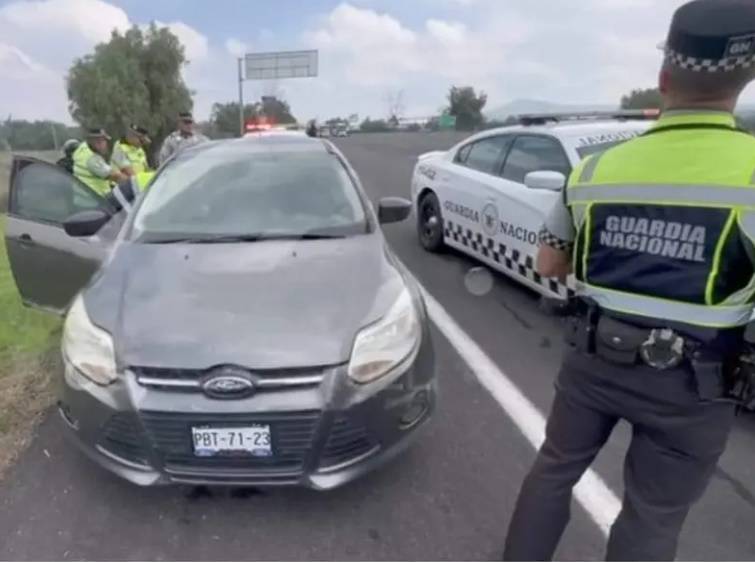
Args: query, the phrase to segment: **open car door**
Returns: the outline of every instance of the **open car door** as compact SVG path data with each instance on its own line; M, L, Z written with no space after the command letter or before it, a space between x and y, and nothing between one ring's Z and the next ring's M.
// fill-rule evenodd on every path
M8 257L15 282L23 301L27 305L61 314L65 312L73 298L87 283L100 266L123 221L111 219L95 236L76 238L67 235L63 228L64 221L72 215L81 211L99 209L114 217L122 214L112 202L101 197L62 168L53 164L28 157L15 157L12 168L5 235Z

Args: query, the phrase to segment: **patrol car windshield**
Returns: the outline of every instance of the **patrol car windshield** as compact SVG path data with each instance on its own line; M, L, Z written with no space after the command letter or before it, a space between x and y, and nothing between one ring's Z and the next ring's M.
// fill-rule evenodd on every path
M359 234L367 231L366 213L359 194L347 171L336 157L324 151L252 152L224 145L204 150L189 152L170 164L156 178L135 217L132 234L135 239L146 242L191 241L195 240L236 241L281 237L339 237Z

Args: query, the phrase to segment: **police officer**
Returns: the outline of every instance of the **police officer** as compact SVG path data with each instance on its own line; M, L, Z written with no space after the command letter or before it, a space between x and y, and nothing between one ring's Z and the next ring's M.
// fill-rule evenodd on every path
M755 138L737 129L732 113L742 91L753 78L755 67L755 0L696 0L679 8L672 20L659 82L665 110L649 133L584 161L572 172L564 202L552 210L541 233L537 267L543 276L564 278L573 271L582 312L568 321L567 340L570 344L559 374L544 443L521 490L507 535L504 559L550 559L568 522L572 489L603 446L620 419L632 425L632 435L624 466L625 487L622 508L611 530L606 555L609 560L673 560L681 527L692 505L701 497L725 447L736 409L730 394L743 348L744 327L752 317L755 286Z
M137 125L130 125L124 138L120 139L114 146L111 158L111 164L126 175L131 176L149 169L147 156L144 147L148 145L150 141L148 133L146 129Z
M56 163L56 164L72 174L73 172L73 155L81 142L77 139L69 139L64 142L62 149L63 151L63 155Z
M73 173L78 179L91 188L97 193L104 196L110 192L112 183L117 183L124 180L127 176L107 163L108 145L110 138L102 128L95 128L88 131L86 142L82 142L73 154Z
M191 112L181 112L178 118L178 128L166 138L161 148L159 156L160 165L177 152L191 146L207 141L207 137L199 133L194 130L194 121Z

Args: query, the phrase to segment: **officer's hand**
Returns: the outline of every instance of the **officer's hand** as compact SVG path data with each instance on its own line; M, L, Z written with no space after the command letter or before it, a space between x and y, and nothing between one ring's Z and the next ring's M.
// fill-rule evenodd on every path
M128 179L128 175L124 174L120 171L114 170L108 179L117 184Z

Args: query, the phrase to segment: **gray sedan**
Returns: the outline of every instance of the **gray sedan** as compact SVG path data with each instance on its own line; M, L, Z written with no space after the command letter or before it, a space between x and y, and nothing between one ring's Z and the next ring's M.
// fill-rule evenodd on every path
M64 366L58 412L73 439L88 456L115 473L139 485L165 484L298 485L328 490L356 478L403 450L429 418L435 403L434 356L424 304L417 284L389 249L378 224L403 220L411 210L408 200L383 199L375 213L349 163L330 142L307 137L272 133L249 138L208 143L181 153L160 170L145 193L130 204L121 197L104 200L61 169L23 156L14 161L6 234L9 257L19 291L26 304L66 314L62 345Z

